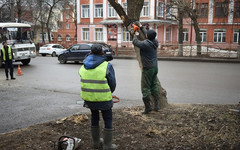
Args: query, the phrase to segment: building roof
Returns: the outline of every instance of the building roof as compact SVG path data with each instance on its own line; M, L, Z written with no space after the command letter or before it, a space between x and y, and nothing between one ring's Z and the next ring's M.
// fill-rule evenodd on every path
M141 23L148 23L163 24L177 24L177 21L173 20L161 20L153 19L150 19L146 20L140 20ZM123 24L123 21L121 20L104 20L99 23L101 24Z
M22 23L15 23L9 22L7 23L0 23L0 27L2 28L9 27L9 28L14 27L31 27L31 25Z

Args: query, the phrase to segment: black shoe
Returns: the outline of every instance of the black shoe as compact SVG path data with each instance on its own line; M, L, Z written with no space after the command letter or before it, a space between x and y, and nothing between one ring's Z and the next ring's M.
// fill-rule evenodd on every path
M7 77L6 80L9 80Z
M15 80L17 78L12 77L14 78L11 78L11 80Z

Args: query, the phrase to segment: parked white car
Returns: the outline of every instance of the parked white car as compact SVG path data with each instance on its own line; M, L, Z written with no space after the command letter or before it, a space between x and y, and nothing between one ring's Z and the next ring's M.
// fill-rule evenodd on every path
M41 48L40 46L39 53L40 54L43 56L50 55L53 57L57 56L62 52L66 50L62 45L58 44L45 44L47 45L43 45Z

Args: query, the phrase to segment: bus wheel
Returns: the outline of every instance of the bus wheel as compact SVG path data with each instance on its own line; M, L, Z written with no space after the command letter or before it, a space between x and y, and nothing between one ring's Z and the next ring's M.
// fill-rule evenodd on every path
M29 64L31 59L26 59L21 61L23 65L28 65Z

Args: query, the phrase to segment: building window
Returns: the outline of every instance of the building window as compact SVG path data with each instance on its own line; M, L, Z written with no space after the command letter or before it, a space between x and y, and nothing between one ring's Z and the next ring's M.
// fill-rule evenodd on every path
M205 29L200 29L200 30L199 34L200 32L201 42L206 42L207 34L207 30Z
M117 17L117 14L114 8L109 4L108 7L108 17Z
M62 24L60 23L58 23L58 29L61 29L62 28Z
M103 41L103 29L101 28L96 28L95 31L95 41Z
M167 28L166 31L166 41L171 41L171 28Z
M172 7L173 6L167 5L166 10L166 17L167 19L171 19Z
M60 14L58 14L58 20L61 21L62 21L62 15Z
M239 39L239 33L240 29L235 29L234 32L234 42L237 43L238 43Z
M163 15L164 3L162 2L158 2L158 12L157 13L158 17L163 17Z
M55 40L54 39L54 35L52 33L51 35L51 41Z
M66 37L66 41L70 41L71 39L70 35L67 35Z
M226 29L215 29L214 32L214 42L218 42L217 43L221 42L225 42L226 40Z
M197 10L198 17L203 18L208 17L208 4L206 3L197 3L196 7L198 8L196 8Z
M188 41L188 29L183 29L183 34L184 38L183 36L183 41L186 42Z
M70 17L70 15L68 14L66 14L66 19L69 19Z
M149 16L149 3L148 2L144 2L144 4L141 12L140 17L144 17Z
M46 33L44 33L44 41L46 42L50 41L48 39L48 34ZM39 36L39 41L40 43L43 42L42 37L42 33L40 33Z
M70 29L70 24L66 24L66 29Z
M62 36L60 35L58 35L58 41L62 41Z
M95 17L100 18L98 17L103 17L103 4L96 4L95 7Z
M89 28L82 28L82 40L85 41L89 41L90 39L90 35Z
M237 1L235 4L234 17L236 18L240 18L240 1Z
M123 31L123 35L122 33L123 37L123 42L130 42L131 41L130 38L130 34L124 26Z
M89 13L90 9L89 11L89 5L82 5L81 17L84 18L89 18Z
M126 14L127 14L127 3L123 3L123 6L122 6Z
M228 15L228 10L227 6L228 8L228 3L224 2L216 2L215 5L215 17L220 18L227 17Z

